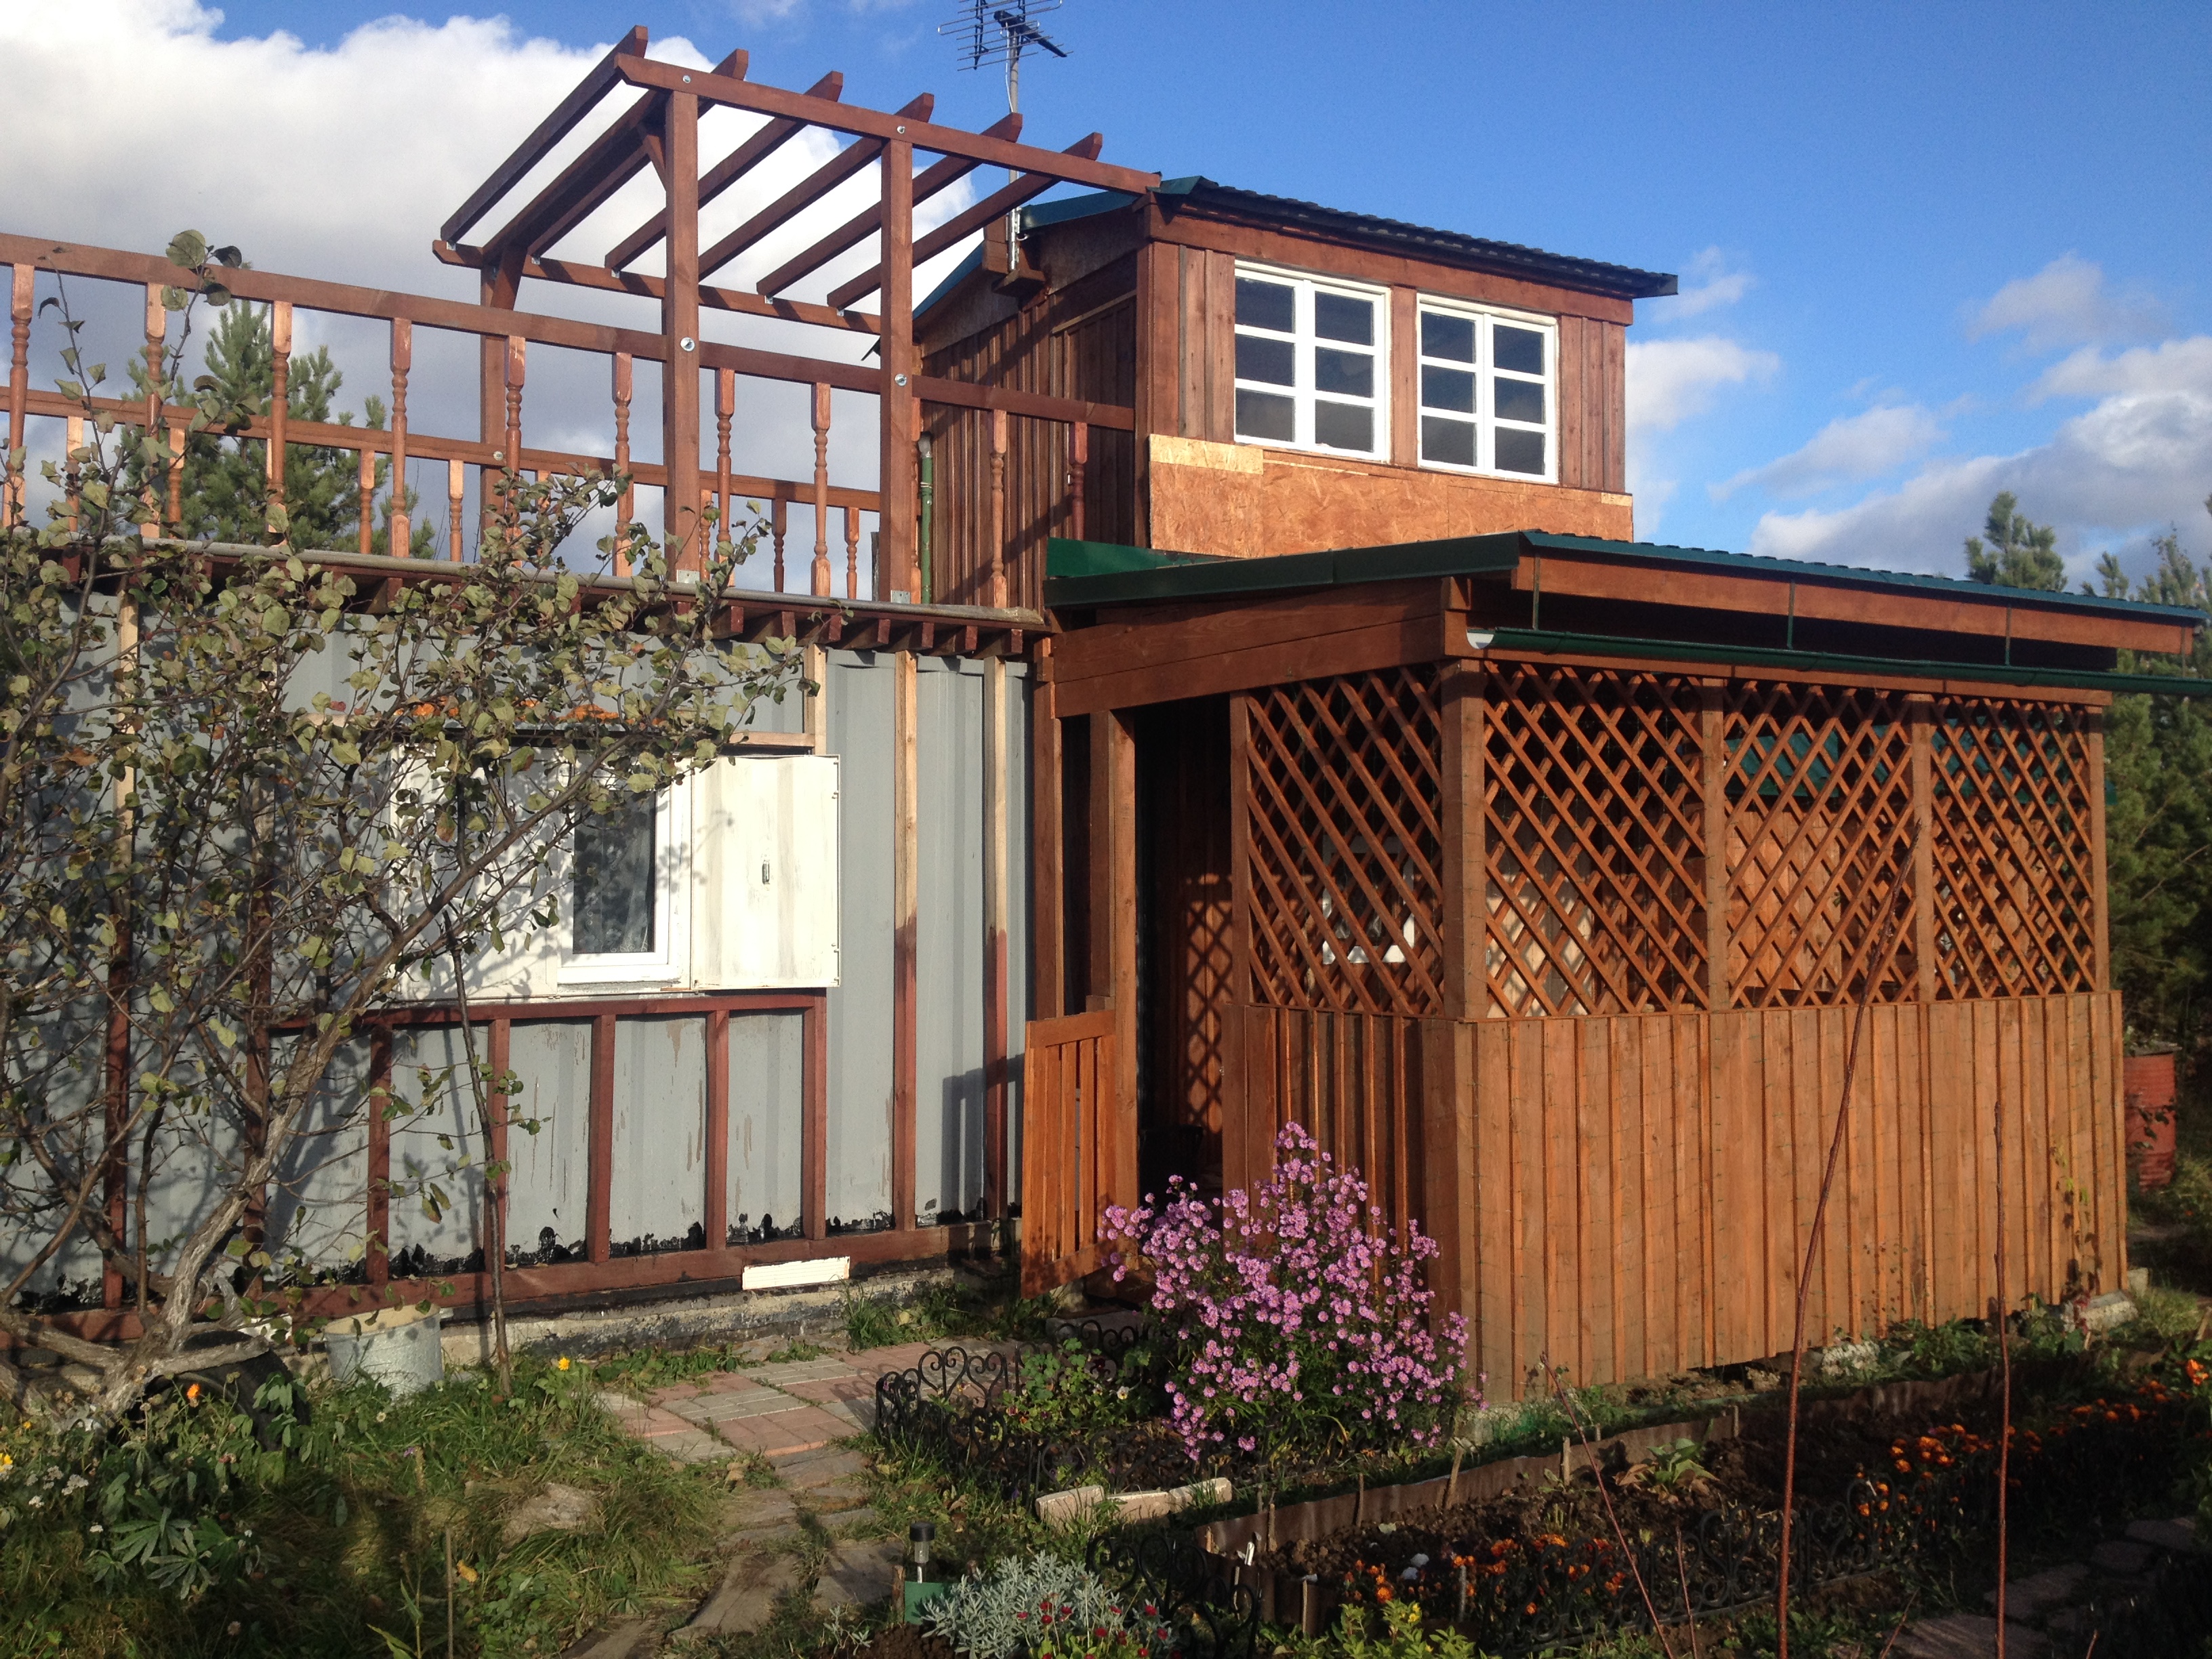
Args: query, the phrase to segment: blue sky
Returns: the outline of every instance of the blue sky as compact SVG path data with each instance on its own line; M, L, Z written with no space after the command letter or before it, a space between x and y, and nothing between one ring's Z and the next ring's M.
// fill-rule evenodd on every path
M1682 275L1689 297L1638 306L1631 464L1644 536L1952 573L1992 490L2014 487L2032 516L2057 522L2077 570L2109 546L2140 567L2148 534L2172 520L2200 553L2212 540L2202 500L2212 489L2211 119L2204 113L2212 6L1332 5L1072 0L1044 22L1074 53L1024 76L1030 138L1057 145L1097 127L1112 160ZM852 100L884 106L934 89L939 120L980 125L1003 110L1003 86L989 73L960 73L936 30L953 0L700 0L624 6L525 0L465 38L483 44L485 70L600 45L635 20L711 58L746 45L755 79L799 86L837 66ZM85 9L171 36L240 63L284 29L307 58L341 63L392 5L256 1L223 5L219 23L186 0L109 0ZM392 233L416 250L448 204L439 198ZM437 30L452 8L399 8ZM364 210L406 217L404 191ZM456 128L455 149L492 143ZM441 51L473 51L448 27Z

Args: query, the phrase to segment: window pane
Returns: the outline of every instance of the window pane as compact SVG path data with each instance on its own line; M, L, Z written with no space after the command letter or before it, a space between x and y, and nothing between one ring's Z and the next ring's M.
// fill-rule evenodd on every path
M578 823L574 834L574 951L580 955L648 954L654 950L655 797L645 794L622 801L605 815L589 815Z
M1424 366L1421 371L1421 394L1423 407L1473 414L1475 410L1475 375L1471 372Z
M1498 428L1495 432L1496 466L1498 471L1540 475L1546 471L1545 456L1546 441L1544 434Z
M1433 313L1424 313L1421 317L1421 349L1425 356L1471 363L1476 360L1474 319Z
M1285 441L1295 441L1295 404L1289 398L1239 389L1236 394L1236 430L1238 436Z
M1493 365L1499 369L1534 374L1544 374L1543 336L1537 331L1498 325L1493 327Z
M1539 423L1545 420L1545 392L1541 382L1513 380L1499 377L1493 381L1493 414L1499 419Z
M1421 422L1421 450L1423 460L1469 467L1475 465L1475 427L1469 422L1425 416Z
M1374 358L1371 354L1348 351L1330 348L1316 348L1316 390L1350 396L1370 397L1374 396Z
M1318 401L1315 406L1315 440L1317 445L1370 453L1374 447L1374 419L1372 409Z
M1317 337L1364 344L1374 343L1374 302L1370 300L1319 291L1315 295L1315 331Z
M1237 321L1239 325L1264 328L1286 333L1295 331L1294 290L1287 285L1240 276L1237 282Z
M1294 384L1294 343L1241 334L1236 339L1236 371L1238 379L1287 386Z

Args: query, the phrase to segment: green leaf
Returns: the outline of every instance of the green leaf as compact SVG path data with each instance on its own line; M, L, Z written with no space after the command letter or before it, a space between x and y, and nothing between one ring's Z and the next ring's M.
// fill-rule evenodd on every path
M230 291L225 285L211 281L204 283L201 292L202 296L211 307L222 307L228 304L232 297Z
M167 255L171 263L185 269L194 269L204 264L208 256L208 245L204 237L196 230L185 230L177 234L167 246Z

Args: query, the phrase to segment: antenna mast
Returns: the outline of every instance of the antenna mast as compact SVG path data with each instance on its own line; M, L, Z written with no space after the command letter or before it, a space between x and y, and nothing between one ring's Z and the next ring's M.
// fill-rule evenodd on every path
M1059 9L1063 0L1008 0L1008 3L994 3L994 0L969 0L959 16L940 27L939 33L958 42L962 69L976 70L990 64L1004 64L1010 112L1019 112L1019 63L1024 51L1034 48L1064 59L1069 52L1037 27L1032 18Z

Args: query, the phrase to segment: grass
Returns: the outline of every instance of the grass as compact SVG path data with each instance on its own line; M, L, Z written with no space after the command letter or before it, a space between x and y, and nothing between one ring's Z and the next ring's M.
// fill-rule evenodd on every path
M702 1583L721 1473L684 1468L623 1436L591 1402L591 1371L520 1358L514 1397L501 1398L483 1374L467 1373L402 1402L372 1383L318 1393L300 1455L268 1462L240 1483L230 1524L252 1528L268 1553L260 1571L183 1601L135 1576L101 1585L88 1571L90 1512L0 1529L0 1653L66 1653L76 1659L161 1659L205 1655L369 1656L445 1651L447 1534L460 1567L452 1599L459 1654L540 1659L605 1621L690 1594ZM503 1540L502 1530L515 1509L550 1482L588 1493L594 1514L582 1528Z
M844 1306L848 1346L857 1351L915 1341L979 1340L1036 1340L1044 1339L1054 1307L1052 1297L1024 1298L1013 1294L1010 1276L983 1279L963 1279L927 1285L905 1299L848 1293Z

